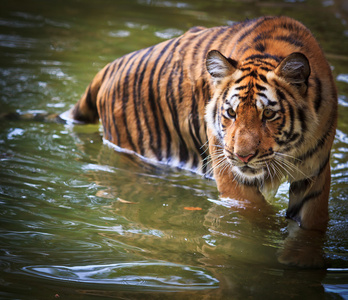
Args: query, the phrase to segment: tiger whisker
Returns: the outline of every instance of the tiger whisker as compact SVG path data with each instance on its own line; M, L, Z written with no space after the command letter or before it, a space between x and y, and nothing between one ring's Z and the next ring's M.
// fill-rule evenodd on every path
M278 152L274 152L275 155L281 156L295 160L299 162L303 161L291 155Z
M289 160L284 158L285 157L280 158L276 156L275 157L274 161L277 162L278 166L280 167L286 172L294 179L295 179L294 174L293 176L292 172L296 172L301 174L303 176L308 179L309 178L311 178L301 170L293 163Z
M209 145L208 147L210 141L212 138L213 137L209 138L208 138L206 142L199 148L202 149L205 147L207 148L200 154L202 154L206 153L209 149Z
M271 165L274 171L276 176L277 176L278 180L281 181L284 175L283 174L275 162L273 162L275 163L271 162Z
M274 166L280 171L278 172L283 172L280 170L282 170L286 173L292 178L294 179L295 178L292 173L293 172L289 172L289 171L293 171L294 170L289 167L290 166L285 165L283 161L282 160L274 159Z
M210 160L205 164L207 165L214 160L215 160L216 164L214 166L213 163L211 167L208 171L209 173L214 171L214 169L219 167L222 163L224 163L226 159L225 155L221 152L222 153L215 153L217 152L210 154Z
M266 164L265 162L266 166L270 180L271 180L271 184L273 187L273 176L269 167L268 163L266 161Z

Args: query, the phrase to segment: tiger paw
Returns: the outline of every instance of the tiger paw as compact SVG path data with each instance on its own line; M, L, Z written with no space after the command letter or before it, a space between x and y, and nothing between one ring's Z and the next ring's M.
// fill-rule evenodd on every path
M324 232L310 230L306 230L299 227L295 222L290 220L288 226L289 236L285 239L283 244L283 248L278 251L278 261L283 264L305 268L326 268L326 262L325 255L323 250L324 236L325 236Z
M278 252L278 261L282 264L304 268L326 268L326 261L325 256L322 249L316 249L312 247L300 246L299 245L292 247L286 244L286 247Z

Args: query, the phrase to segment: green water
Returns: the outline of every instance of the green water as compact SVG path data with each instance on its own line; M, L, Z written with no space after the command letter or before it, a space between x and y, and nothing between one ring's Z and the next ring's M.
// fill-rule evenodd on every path
M35 112L60 113L70 108L78 99L97 71L110 61L128 52L148 46L178 35L194 25L216 26L268 14L284 14L300 20L311 29L321 44L333 69L339 92L339 125L332 155L332 186L330 198L330 219L324 248L329 264L328 270L305 270L283 266L277 262L277 253L287 235L287 224L284 218L288 197L285 183L272 202L278 213L273 218L252 223L219 199L214 182L188 172L168 168L151 166L128 155L117 153L102 142L100 125L75 126L31 120L0 120L0 299L348 299L348 24L348 5L343 1L217 1L103 0L25 1L13 0L0 2L0 114L16 111L22 114Z

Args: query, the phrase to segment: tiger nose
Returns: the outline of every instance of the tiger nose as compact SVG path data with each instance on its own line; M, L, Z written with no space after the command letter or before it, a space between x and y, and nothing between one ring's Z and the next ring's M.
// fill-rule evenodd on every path
M247 163L255 156L256 156L256 152L254 153L252 153L247 155L243 155L236 153L235 154L242 162Z

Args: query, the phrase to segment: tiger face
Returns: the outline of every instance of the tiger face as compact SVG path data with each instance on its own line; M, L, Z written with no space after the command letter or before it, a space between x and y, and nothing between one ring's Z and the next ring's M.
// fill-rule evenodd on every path
M239 182L246 184L261 183L268 179L279 179L291 171L294 165L290 158L294 158L304 138L302 128L304 126L310 127L310 124L305 124L300 110L295 111L291 108L294 103L298 106L305 105L303 97L306 93L310 71L308 60L303 54L294 53L285 58L277 65L266 61L256 60L249 60L239 63L223 56L220 52L213 50L207 56L207 69L213 79L215 87L215 92L212 99L207 106L205 118L208 126L218 140L217 150L212 154L223 168L229 168Z

